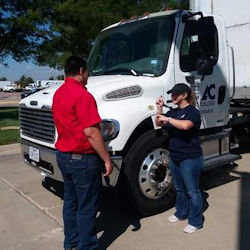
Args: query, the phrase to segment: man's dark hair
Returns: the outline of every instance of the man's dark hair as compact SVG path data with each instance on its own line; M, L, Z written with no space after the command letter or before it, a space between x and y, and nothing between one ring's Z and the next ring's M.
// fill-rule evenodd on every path
M65 65L64 70L66 75L70 75L73 76L77 75L80 71L80 68L83 68L85 71L87 68L87 64L86 60L78 56L71 56L69 57L68 57L65 63Z

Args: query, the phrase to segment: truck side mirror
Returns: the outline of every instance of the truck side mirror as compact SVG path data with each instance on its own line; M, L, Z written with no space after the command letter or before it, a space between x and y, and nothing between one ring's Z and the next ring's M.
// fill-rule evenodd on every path
M199 59L198 58L196 67L197 71L197 74L200 75L204 76L207 75L211 75L213 72L213 64L212 60L208 59Z
M209 16L207 17L201 17L198 21L197 30L199 42L201 49L202 57L204 58L212 61L213 65L215 65L217 61L218 57L218 34L216 26L215 26L213 17Z
M216 27L214 23L213 17L209 16L207 17L202 17L199 19L198 20L197 30L200 43L205 53L208 54L212 53L214 50L215 44L217 39L215 37L215 33Z
M213 67L216 63L218 58L218 38L217 29L214 23L214 21L213 17L209 16L206 17L202 17L198 19L197 29L198 37L199 42L201 51L201 58L198 59L196 64L197 74L203 76L203 80L205 75L211 75L213 72Z

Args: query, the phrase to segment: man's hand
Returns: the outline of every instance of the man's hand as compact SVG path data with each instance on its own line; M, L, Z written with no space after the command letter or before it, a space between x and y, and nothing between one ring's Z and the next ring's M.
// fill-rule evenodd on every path
M102 175L105 177L109 176L112 172L113 171L113 167L112 162L108 161L110 162L105 162L105 168L106 172Z
M88 141L89 141L93 148L102 159L104 161L105 165L106 173L105 171L104 176L109 176L112 172L113 167L111 161L109 153L107 150L100 131L99 125L97 125L95 126L89 127L84 129L84 133L87 137Z

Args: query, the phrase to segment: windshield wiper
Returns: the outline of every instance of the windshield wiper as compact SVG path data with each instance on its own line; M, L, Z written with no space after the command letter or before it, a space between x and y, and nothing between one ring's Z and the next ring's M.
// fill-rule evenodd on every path
M105 75L107 74L108 76L108 74L117 73L115 74L123 73L132 75L137 76L142 75L142 73L138 72L137 71L133 69L121 68L115 68L117 69L113 69L101 72L101 73Z

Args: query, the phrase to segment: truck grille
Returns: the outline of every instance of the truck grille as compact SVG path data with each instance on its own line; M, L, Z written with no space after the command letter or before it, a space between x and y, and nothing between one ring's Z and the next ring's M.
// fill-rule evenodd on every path
M54 143L55 137L55 130L53 118L52 113L50 109L31 109L33 108L20 107L19 110L20 125L21 133L26 136L46 142L53 143Z

